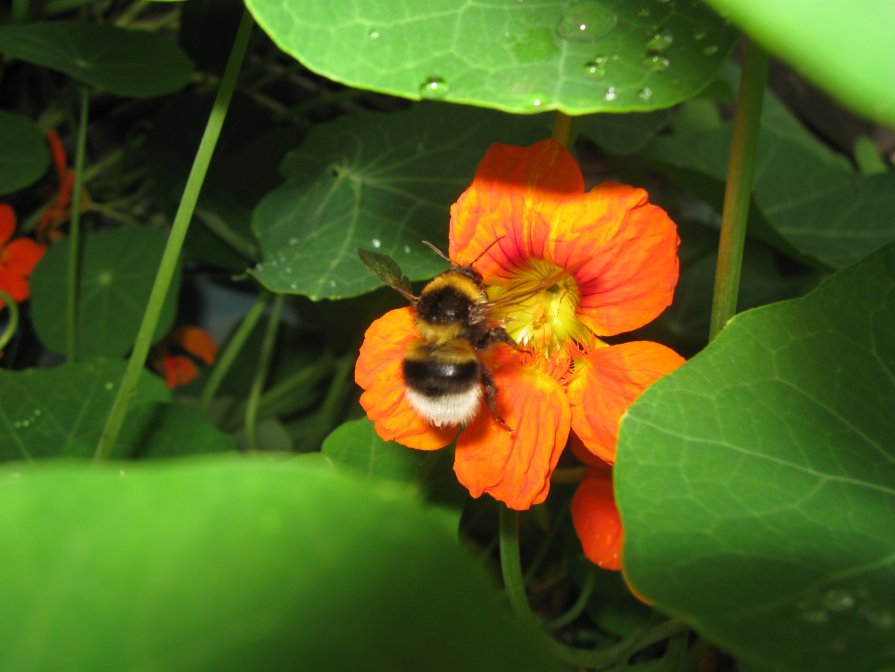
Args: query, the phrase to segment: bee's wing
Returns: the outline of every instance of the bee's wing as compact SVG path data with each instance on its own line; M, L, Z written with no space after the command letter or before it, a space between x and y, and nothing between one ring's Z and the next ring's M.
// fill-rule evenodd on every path
M400 293L411 302L415 302L416 298L412 293L412 289L410 281L403 273L397 263L389 256L361 248L357 248L357 252L361 261L374 276Z

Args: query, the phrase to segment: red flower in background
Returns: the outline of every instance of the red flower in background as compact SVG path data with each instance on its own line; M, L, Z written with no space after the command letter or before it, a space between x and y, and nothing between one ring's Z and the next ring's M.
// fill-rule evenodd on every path
M30 295L30 287L29 278L33 270L46 251L46 247L28 238L21 238L10 240L16 228L17 220L15 212L11 206L5 203L0 203L0 289L12 298L17 303L28 299ZM0 306L5 305L5 301L0 298Z
M56 130L52 129L47 132L47 139L50 149L52 161L59 185L57 192L50 204L44 211L37 226L38 238L43 241L55 242L64 236L61 227L70 219L70 206L75 177L74 172L68 165L66 152ZM81 194L80 212L83 212L89 208L89 194L82 187Z
M212 365L216 357L218 348L212 336L200 328L191 326L184 326L172 331L157 348L158 353L153 360L153 368L162 375L168 388L173 389L187 385L197 377L199 372L198 368L192 357L196 358L208 365ZM172 354L171 348L184 351L193 357L182 354Z

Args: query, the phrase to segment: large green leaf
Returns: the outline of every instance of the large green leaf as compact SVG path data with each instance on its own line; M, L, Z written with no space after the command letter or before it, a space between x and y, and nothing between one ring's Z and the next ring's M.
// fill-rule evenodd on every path
M0 613L1 662L8 670L352 670L560 670L526 623L516 622L498 601L481 568L457 544L433 512L425 510L406 491L393 485L376 487L312 460L219 459L148 465L92 469L71 465L21 466L0 473L0 545L4 550L0 582L5 607Z
M69 457L85 457L92 456L125 368L124 362L108 360L95 360L87 362L67 364L51 369L30 369L23 371L0 371L0 460L29 459L64 456ZM157 377L144 374L132 403L136 412L130 416L119 445L123 449L116 454L125 455L147 427L148 417L142 407L153 403L170 400L170 393Z
M0 53L61 72L83 82L122 96L143 97L156 96L175 91L186 85L192 73L191 63L177 46L156 32L127 30L107 24L94 24L71 21L37 23L0 26Z
M156 229L128 226L113 230L85 235L83 242L78 300L78 327L76 337L76 353L81 358L124 355L132 346L145 310L166 241L164 233ZM66 352L66 323L64 319L67 301L69 240L65 239L51 247L45 254L31 278L32 319L38 336L46 348L58 353ZM173 281L156 332L158 338L169 330L174 320L180 279L179 271Z
M755 39L858 112L889 125L895 125L895 89L890 85L895 78L895 48L891 29L895 22L895 4L878 0L865 0L857 2L802 0L706 0L712 5L740 25Z
M251 273L273 291L307 295L313 299L342 297L360 294L381 285L359 261L355 248L364 247L392 255L411 279L423 279L444 269L444 262L421 244L426 239L443 246L447 238L450 206L474 178L475 167L492 141L526 144L542 137L548 132L545 118L519 118L488 111L433 104L391 114L365 112L355 113L314 129L300 149L288 155L281 167L287 182L266 196L254 211L253 226L264 259Z
M757 231L770 227L801 254L816 259L833 268L840 268L854 262L895 238L895 172L862 176L807 134L781 105L770 99L763 118L756 166L751 227ZM732 127L726 124L702 130L654 138L639 155L654 162L679 182L721 208Z
M248 0L246 4L262 27L282 49L319 74L350 85L416 99L431 98L527 113L557 109L571 114L659 109L692 97L706 85L733 45L737 33L699 2L640 0L531 0L514 2L489 0L443 0L435 6L427 0L408 0L398 3L358 0L345 7L325 0Z
M0 195L8 194L28 186L40 178L48 168L50 159L43 135L38 126L25 116L0 110Z
M717 643L765 670L883 670L895 665L892 634L895 627L895 402L895 246L889 246L856 265L838 273L806 297L749 311L734 318L704 352L650 389L630 409L622 425L616 470L617 496L626 531L625 565L631 584L665 611L681 616Z

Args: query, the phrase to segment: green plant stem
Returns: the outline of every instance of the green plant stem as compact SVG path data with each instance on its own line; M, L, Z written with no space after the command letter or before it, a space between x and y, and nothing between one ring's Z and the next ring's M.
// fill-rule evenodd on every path
M148 0L136 0L117 17L115 21L115 25L121 27L126 27L145 9L151 4Z
M756 159L761 112L768 65L767 53L751 41L746 41L745 50L726 185L710 324L709 341L714 338L736 311L747 223Z
M322 443L326 435L330 432L343 408L343 403L349 379L348 375L357 357L353 355L343 356L336 360L331 382L320 408L317 413L313 429L308 436L307 449L312 450Z
M259 251L254 242L234 231L224 219L212 211L200 209L197 213L199 221L205 226L207 230L250 265L254 265L259 259Z
M245 11L213 106L181 199L135 343L121 384L118 390L94 455L94 460L103 460L108 458L121 430L131 400L135 394L140 375L145 364L166 296L177 267L178 261L199 194L232 97L240 67L248 45L252 27L252 16Z
M9 316L6 327L0 337L0 354L3 350L11 340L17 331L20 317L18 306L11 296L0 289L0 300L4 301L4 306L9 312Z
M69 238L69 249L67 275L66 330L66 361L73 362L76 356L78 317L78 307L80 271L80 217L81 201L89 110L89 93L86 86L80 86L80 94L79 117L74 170L74 180L71 198Z
M258 410L262 392L267 379L276 343L276 337L279 326L283 303L284 295L280 294L275 297L262 342L257 369L248 395L245 414L245 426L248 445L250 451L257 451L256 432Z
M614 645L603 649L590 650L571 647L551 638L541 631L547 646L552 649L557 657L565 662L578 667L590 668L625 662L634 653L652 644L686 632L688 627L677 621L667 621L649 629L637 629L627 637ZM518 512L501 507L499 522L499 540L502 572L505 589L512 610L523 619L531 621L537 620L528 603L522 571L518 540L519 530Z
M24 21L28 15L30 0L13 0L11 10L11 19L13 23L16 23Z
M262 291L258 296L255 302L245 316L221 353L201 392L199 406L201 413L207 411L211 403L238 356L258 322L271 297L270 291Z
M572 121L571 117L561 112L557 111L554 116L554 123L552 133L552 138L567 148L569 146L571 133Z
M588 573L582 586L581 591L575 603L567 611L545 625L548 630L558 630L573 622L584 610L586 607L594 588L597 568L592 568Z

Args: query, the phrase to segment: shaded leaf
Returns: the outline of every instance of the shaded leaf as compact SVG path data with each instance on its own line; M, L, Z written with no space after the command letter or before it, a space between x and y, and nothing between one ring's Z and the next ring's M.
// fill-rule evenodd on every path
M355 251L359 247L370 248L393 257L408 277L416 281L444 270L444 262L421 243L426 239L445 247L450 206L472 181L476 166L492 142L531 143L548 133L547 119L511 117L495 112L431 104L403 112L385 114L366 112L355 113L314 129L300 149L288 155L281 167L287 182L266 196L254 211L252 226L261 247L263 261L251 273L268 288L277 292L303 294L313 299L353 296L374 289L381 283L365 269Z
M334 12L332 4L322 0L301 3L278 0L248 0L247 5L260 25L282 49L319 74L350 85L414 99L437 98L451 102L486 106L512 112L537 112L557 109L574 115L602 111L618 112L664 108L693 96L706 85L735 42L736 32L699 2L655 2L651 0L542 0L538 2L495 2L443 0L435 12L428 0L408 0L398 4L359 0Z
M43 134L38 126L25 116L0 110L0 195L11 193L28 186L38 180L46 171L49 166L50 158Z
M132 346L144 313L166 241L164 233L160 230L142 227L124 227L114 230L87 234L83 239L80 281L78 293L78 328L76 336L76 353L81 358L124 355ZM66 348L66 327L65 318L67 301L69 240L65 239L50 247L36 268L31 278L32 320L39 339L51 352L64 353ZM169 330L174 320L180 277L179 271L175 275L155 333L157 339Z
M80 81L122 96L143 97L156 96L175 91L186 85L192 73L192 65L178 47L157 32L128 30L107 24L96 24L71 21L59 21L0 26L0 51L7 56L59 71Z
M52 369L30 369L23 371L0 371L0 459L5 460L56 457L91 457L94 452L125 369L125 362L108 360L66 364ZM146 427L148 410L141 410L142 405L170 400L170 393L159 379L147 373L142 376L133 404L134 412L128 418L115 455L125 455Z
M756 309L735 317L705 351L651 388L632 406L622 424L616 469L616 492L626 531L625 567L633 586L662 609L694 623L707 637L764 670L879 670L895 665L892 630L895 625L895 554L892 541L895 506L895 417L895 246L890 246L834 276L805 298Z
M458 546L436 516L397 487L376 487L313 460L213 459L132 465L126 470L55 464L0 473L0 542L5 550L0 573L0 590L7 606L0 614L4 667L9 669L332 670L387 670L560 669L530 625L514 619L497 600L481 567Z

